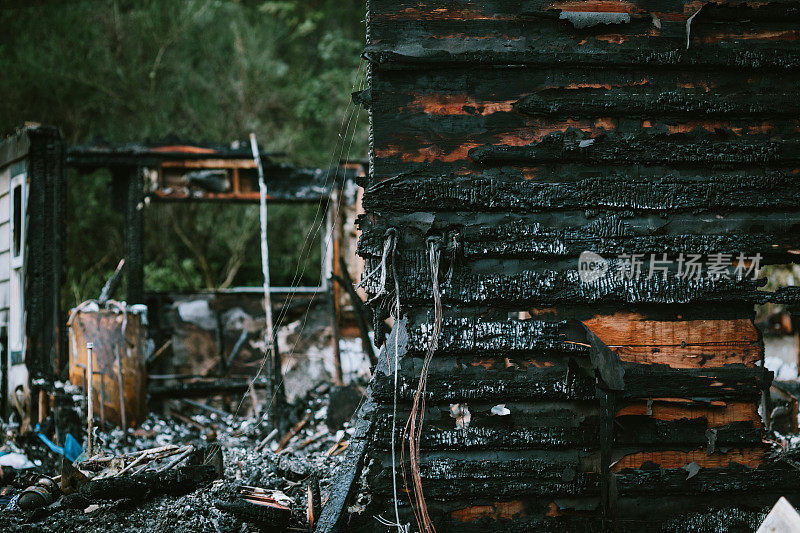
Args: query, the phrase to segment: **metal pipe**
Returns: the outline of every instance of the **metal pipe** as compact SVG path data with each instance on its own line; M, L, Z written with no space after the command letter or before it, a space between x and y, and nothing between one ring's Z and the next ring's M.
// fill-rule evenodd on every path
M230 366L241 350L247 340L249 336L249 331L244 328L240 336L237 340L226 362L226 370L230 368Z
M275 405L276 381L276 376L280 370L276 368L278 359L273 330L273 321L271 299L269 264L269 256L267 236L267 190L262 163L255 134L251 132L250 139L252 154L257 168L259 181L260 217L260 232L261 258L263 279L264 301L266 320L265 345L266 349L266 368L268 385L267 396L267 405ZM269 409L265 413L265 422L273 425L277 423Z
M213 413L226 418L234 416L233 414L204 404L199 402L184 398L179 401L200 409Z

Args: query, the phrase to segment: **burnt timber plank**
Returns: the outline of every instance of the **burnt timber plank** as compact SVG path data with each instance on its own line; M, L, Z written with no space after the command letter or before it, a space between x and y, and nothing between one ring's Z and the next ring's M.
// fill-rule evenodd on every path
M354 492L356 483L359 478L364 461L375 408L369 389L365 395L367 399L355 415L354 430L350 440L344 461L340 467L314 531L318 533L334 533L345 530L342 526L346 519L345 511L349 500Z
M387 211L382 215L362 216L358 222L363 230L357 251L363 257L379 258L382 254L384 235L390 226L385 222L392 218L395 227L401 225L404 230L401 246L407 249L416 248L430 230L457 232L460 240L460 253L464 261L475 261L485 258L576 258L587 249L606 257L615 257L635 250L648 260L654 254L659 258L665 253L674 260L682 254L730 254L734 261L740 256L751 257L761 254L761 264L783 264L792 261L799 246L800 212L771 211L760 216L755 213L703 211L699 213L665 214L658 212L638 215L627 211L597 213L575 210L566 210L560 213L546 212L522 214L480 213L486 224L475 223L473 214L466 212L439 212L433 220L421 220L412 213L404 214Z
M481 496L509 497L526 495L547 497L582 496L592 496L598 493L599 487L596 473L575 473L573 465L556 463L552 461L507 457L497 460L485 460L478 462L472 462L461 460L437 460L421 464L421 473L430 493L425 496L433 499L446 500L458 497ZM391 469L382 468L370 481L380 495L392 495Z
M599 315L585 322L586 326L617 354L623 362L646 364L665 364L674 368L705 368L721 366L728 364L742 364L753 368L761 358L760 334L750 319L727 320L705 320L655 321L636 313L621 312L614 315Z
M666 279L658 274L649 279L646 274L638 279L619 278L611 267L603 277L592 283L581 283L575 262L570 262L560 269L537 269L536 265L514 264L509 262L505 273L486 272L482 265L455 267L452 278L442 283L443 300L449 304L477 305L481 304L504 305L516 308L526 305L550 305L560 303L614 302L621 303L660 303L664 304L685 303L743 302L752 303L797 303L800 294L793 286L773 293L758 290L759 282L746 278L741 280L705 277L688 279L667 271ZM398 265L401 299L418 305L430 303L432 299L429 270L425 265L424 255L421 251ZM369 292L378 293L378 280L368 280L364 285ZM380 266L378 261L367 259L366 268L369 272Z
M576 427L560 427L555 424L527 427L479 427L455 428L455 421L450 421L452 427L447 429L435 427L428 421L422 435L421 446L423 450L449 450L462 453L467 450L514 450L541 449L554 450L567 448L598 449L600 444L598 419L594 418L582 422ZM616 416L614 442L621 446L643 445L706 446L709 440L709 424L705 418L683 419L668 421L657 420L644 416ZM755 427L751 419L715 427L715 445L723 448L748 446L757 447L762 445L762 427ZM384 449L391 438L391 416L381 415L377 421L374 431L375 449ZM395 438L401 437L403 427L396 427Z
M738 363L753 368L760 360L761 350L760 335L750 318L710 320L654 320L641 313L626 312L613 315L597 315L583 322L625 362L668 365L674 368L709 368ZM517 366L553 366L553 362L536 354L588 355L588 347L571 333L567 320L495 320L473 317L445 317L435 354L485 354L491 356L469 363L490 369ZM408 333L408 353L423 354L431 344L433 324L425 320L421 322L413 321Z
M520 114L531 115L595 116L692 117L698 115L732 117L753 116L758 118L783 116L793 111L798 104L793 94L781 93L768 100L761 100L748 93L734 93L723 96L716 94L708 95L701 89L685 89L659 92L643 91L639 88L624 88L604 89L587 88L581 89L544 90L523 97L512 105Z
M511 407L517 416L505 416L514 420L485 420L476 420L474 403L470 402L468 407L473 413L473 422L469 427L457 428L454 420L447 415L445 419L431 420L432 416L426 415L426 426L423 432L421 445L424 449L461 451L486 449L503 450L585 448L595 448L599 445L597 416L588 416L584 419L572 420L558 420L554 412L551 419L540 416L538 422L524 420L515 404ZM391 414L381 413L377 416L374 437L374 445L376 449L386 449L386 443L390 441L392 429ZM573 408L587 411L591 411L591 405L585 404ZM394 430L397 438L403 430L402 425L397 425ZM407 419L408 411L404 408L399 415L403 419ZM490 423L498 424L494 427L489 427Z
M646 466L651 465L665 469L680 469L693 463L704 469L724 468L735 464L751 468L756 468L764 462L765 456L764 450L759 448L735 448L723 453L709 454L705 448L687 451L686 450L662 449L647 451L639 451L624 455L611 465L614 473L626 470L640 470Z
M662 66L680 65L702 67L794 68L798 59L789 45L797 36L793 28L785 25L798 16L796 6L781 2L728 4L703 11L697 3L663 3L659 5L648 2L618 4L612 23L585 28L570 20L569 10L584 11L592 7L575 8L575 2L560 10L557 3L521 3L517 6L473 3L465 7L461 2L434 2L405 6L370 2L367 59L384 68L437 64L462 65L479 63L509 65L629 65L642 64ZM687 33L687 21L695 13L694 32ZM743 53L744 43L749 53Z
M780 163L797 163L800 159L800 143L793 141L752 141L741 139L735 141L723 140L721 135L708 135L690 136L683 133L628 136L614 136L596 137L569 135L566 133L551 133L539 142L521 146L499 145L478 146L469 150L469 157L479 165L520 164L536 164L566 161L576 161L589 165L629 163L633 161L645 164L665 164L689 166L701 164L715 164L733 166L753 166L774 165Z
M563 352L568 353L585 351L579 345L565 343L565 335L566 321L524 320L490 320L473 317L448 317L443 322L442 333L439 339L437 353L486 353L493 354L522 352L526 353L539 352ZM432 336L433 324L429 322L413 323L410 328L407 347L408 351L419 354L428 349Z
M524 370L514 368L495 370L463 364L459 357L441 357L432 359L428 373L429 377L425 397L433 400L454 402L474 400L486 401L573 400L591 400L595 398L594 377L583 373L568 363L539 368L531 366ZM625 390L621 393L624 398L650 398L675 397L714 400L755 400L772 379L772 373L760 367L748 368L743 365L727 365L722 367L705 369L687 368L674 369L663 365L641 365L625 363ZM422 364L422 359L405 358L400 366L398 396L401 401L408 401L416 391L416 379ZM377 400L390 400L393 395L393 377L379 374L374 378L374 395Z
M756 428L762 427L757 405L747 402L728 401L704 402L693 402L679 398L652 398L645 401L633 401L621 403L616 410L615 417L644 416L650 419L661 421L687 420L692 421L700 419L705 420L708 428L714 428L734 423L745 422Z
M799 207L797 180L788 172L765 172L745 189L745 175L721 176L717 179L682 179L668 174L657 180L627 180L622 176L595 175L576 182L553 183L530 180L510 180L489 176L417 178L402 178L384 181L370 188L370 198L365 201L365 208L378 211L413 212L413 207L438 211L474 211L483 212L506 211L525 213L548 210L589 209L604 208L613 211L641 213L650 211L673 212L720 209L731 210L765 209L769 210L790 209L795 212Z

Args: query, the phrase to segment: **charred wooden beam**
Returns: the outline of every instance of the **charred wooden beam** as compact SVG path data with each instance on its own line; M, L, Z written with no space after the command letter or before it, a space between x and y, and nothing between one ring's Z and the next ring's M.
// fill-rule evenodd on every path
M587 136L577 138L573 135L561 134L550 134L540 142L524 146L495 145L475 147L469 151L469 158L481 165L520 164L539 164L565 161L580 162L588 165L611 164L624 164L636 161L645 164L669 164L677 166L692 166L713 164L735 166L762 166L796 162L800 157L800 145L793 141L774 140L758 142L739 139L735 142L716 136L699 136L693 138L684 134L594 138Z
M761 282L747 278L741 280L709 277L687 278L668 271L665 278L661 273L651 277L646 274L632 280L618 274L621 266L611 259L609 268L603 277L591 283L583 283L578 273L576 262L565 262L561 268L545 267L546 263L540 263L540 269L533 263L507 261L505 272L486 271L483 265L454 267L454 274L442 282L443 301L467 305L503 305L513 308L554 305L560 303L612 302L631 304L652 303L668 304L685 303L743 302L754 303L797 303L800 293L796 288L790 287L774 292L757 290ZM430 304L432 297L429 270L422 250L405 254L398 267L402 300L416 304ZM378 280L370 279L365 282L365 288L374 294L378 291ZM379 266L379 261L367 258L366 263L368 272Z
M60 304L60 292L64 274L64 226L66 202L63 160L64 154L64 143L56 127L28 127L17 134L18 141L9 143L9 148L25 151L16 155L26 157L26 168L28 189L25 193L27 208L27 222L23 212L21 222L25 226L23 243L24 277L25 310L20 310L21 316L25 316L24 325L28 353L24 358L32 381L45 385L52 384L55 373L61 370L66 363L66 336ZM21 299L9 305L22 305Z
M783 209L795 211L800 207L796 182L788 171L760 170L758 179L743 187L744 176L737 173L715 175L714 179L698 179L694 170L688 178L666 172L661 179L639 179L635 174L628 177L609 172L575 181L547 182L509 178L499 174L485 176L397 178L384 181L372 187L364 202L371 211L413 211L412 207L437 211L518 212L536 212L548 210L603 209L625 213L669 212L673 213L720 209L750 212L751 224L757 224L758 208L770 211ZM507 147L508 154L525 154L527 148ZM497 154L505 153L505 147L486 147L487 155L497 148Z
M335 480L331 487L331 491L323 508L315 529L315 533L334 533L341 531L350 530L344 525L347 521L346 511L348 502L355 490L356 483L360 477L370 436L375 407L370 390L366 394L367 399L356 415L356 420L344 461Z
M530 366L523 370L515 368L488 370L481 366L463 365L458 358L435 358L430 365L426 397L433 400L455 402L475 400L486 401L532 401L593 400L595 379L580 369L567 363L541 367ZM703 400L755 400L772 379L772 374L764 369L733 365L704 369L675 369L660 365L624 364L625 374L624 398L655 398L676 397ZM418 359L404 359L400 370L399 399L407 402L416 391L415 375L419 373L422 361ZM393 380L379 373L374 379L374 395L377 400L391 399L393 395Z
M228 378L221 378L209 380L182 382L174 384L168 384L150 385L148 388L148 395L152 399L207 397L216 395L233 394L245 394L249 389L249 380ZM263 389L267 386L263 380L257 380L252 383L254 387Z

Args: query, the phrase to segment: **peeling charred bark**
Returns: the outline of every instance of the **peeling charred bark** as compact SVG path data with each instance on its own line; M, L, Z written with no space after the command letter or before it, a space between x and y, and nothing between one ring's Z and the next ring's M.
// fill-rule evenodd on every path
M563 303L611 302L634 304L651 303L658 304L735 302L758 303L798 303L800 294L795 286L774 292L758 291L760 283L750 279L714 279L707 277L688 279L669 272L665 280L659 273L650 279L646 273L637 279L620 279L610 271L593 283L582 283L578 274L576 262L565 262L564 266L547 268L547 264L531 264L529 269L525 263L508 261L503 272L486 271L483 265L455 267L453 277L442 282L442 298L449 304L474 305L504 305L517 308L529 305L551 305ZM399 266L401 299L418 305L430 305L432 301L429 270L422 250L412 255L405 256ZM375 293L378 289L378 280L371 279L364 283L366 290ZM378 261L370 259L366 261L367 271L379 266Z
M371 194L365 197L365 208L376 211L408 211L415 207L440 211L464 211L493 212L497 211L534 212L545 210L592 209L604 208L609 211L622 213L671 212L720 209L729 210L800 208L797 181L787 173L776 171L764 173L756 182L744 183L744 177L734 174L710 180L671 178L668 173L663 179L650 181L633 176L628 180L614 175L586 178L578 182L546 183L530 180L513 180L490 176L483 177L479 175L467 178L409 178L384 181L370 189ZM527 147L497 147L497 157L504 157L504 153L526 157ZM757 212L750 212L754 225L758 217ZM495 157L494 153L487 148L487 157Z
M525 146L494 145L477 147L469 150L469 157L479 165L520 164L536 164L566 161L579 162L589 165L612 164L628 164L634 161L649 165L668 164L678 166L712 164L732 166L753 166L774 165L780 163L795 163L800 157L800 144L790 141L749 142L743 139L729 140L718 139L711 135L693 138L683 134L594 138L587 136L575 136L564 134L550 134L540 142Z

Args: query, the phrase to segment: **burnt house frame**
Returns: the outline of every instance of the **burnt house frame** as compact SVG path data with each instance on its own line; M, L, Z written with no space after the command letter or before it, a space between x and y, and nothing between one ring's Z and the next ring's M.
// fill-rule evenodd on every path
M143 212L145 199L158 202L211 201L257 203L259 199L256 166L247 144L236 148L214 145L173 144L148 146L137 145L72 147L68 150L67 165L85 174L104 167L111 171L114 182L114 189L121 192L125 215L126 261L128 272L127 297L130 303L144 303L145 290L143 286ZM345 180L364 170L358 165L352 165L348 171L342 167L327 169L305 169L275 163L271 154L263 154L261 158L269 193L267 198L269 203L317 203L329 201L333 191L340 190ZM272 287L272 293L284 293L290 290L301 292L325 292L328 287L328 276L322 274L319 287ZM236 292L259 291L258 287L241 287ZM331 268L324 263L323 268Z
M72 167L80 173L107 167L112 173L113 190L125 213L126 299L129 304L148 303L143 282L144 202L147 197L155 201L208 201L259 202L254 160L247 144L240 147L178 144L150 146L137 145L66 147L57 127L31 125L23 127L0 143L0 325L1 365L0 415L7 417L21 401L33 423L47 415L54 392L54 382L64 375L68 360L66 332L67 310L61 308L60 293L65 274L66 167ZM322 233L322 245L329 234L335 241L323 256L321 284L315 287L272 287L272 295L293 291L309 296L321 294L331 297L331 309L338 315L338 289L329 280L340 268L333 254L338 242L334 213L343 185L365 171L362 164L348 164L325 170L298 168L274 162L273 158L266 154L261 156L270 193L269 202L325 203L326 225ZM210 177L211 188L176 185L186 174L198 171L200 176ZM227 290L232 295L261 295L263 289L246 287ZM241 392L247 389L246 383L228 381L223 384L229 392ZM227 183L226 187L219 191L219 183ZM196 393L205 394L201 386Z
M126 268L128 278L126 294L128 304L146 303L154 316L170 295L147 291L143 280L144 222L144 202L214 202L259 203L257 168L248 143L217 145L174 142L155 145L87 146L70 147L66 164L84 174L104 167L112 173L112 189L118 192L125 215ZM361 163L347 163L327 169L301 168L275 162L275 154L260 154L270 203L309 204L323 204L324 225L320 228L322 255L320 282L319 286L270 287L272 297L294 293L305 299L320 294L330 300L337 378L341 382L341 367L338 350L338 326L340 318L340 287L332 281L340 272L341 221L343 197L342 190L358 176L365 174L365 165ZM151 388L151 396L159 397L205 395L219 388L220 383L201 384L184 383L187 386ZM191 291L196 294L257 298L263 296L263 286ZM227 392L245 392L248 384L237 381L222 384ZM228 358L219 346L221 364ZM158 338L157 343L162 346L166 339Z

